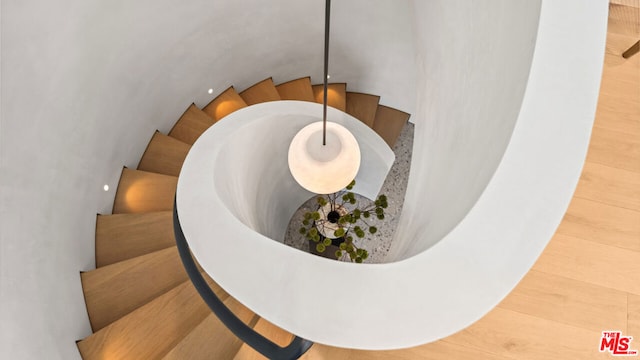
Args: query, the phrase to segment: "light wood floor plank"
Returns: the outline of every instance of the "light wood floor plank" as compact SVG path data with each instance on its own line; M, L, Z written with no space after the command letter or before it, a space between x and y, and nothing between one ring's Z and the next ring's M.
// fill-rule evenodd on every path
M293 340L293 335L267 321L263 318L260 318L253 329L279 346L283 347L289 344ZM266 358L246 344L244 344L233 359L236 360L261 360Z
M149 172L124 168L122 172L114 200L113 213L137 213L163 211L173 210L173 206L177 184L177 177Z
M559 233L601 243L607 245L611 245L635 251L640 251L640 212L623 208L613 206L590 200L574 197L562 222L557 231Z
M640 173L630 171L616 168L604 165L587 162L585 166L574 196L585 199L597 201L614 206L640 211Z
M327 98L327 105L333 107L342 111L346 111L346 83L328 83ZM322 83L318 85L313 85L312 90L314 94L315 101L322 104L324 99L324 87Z
M532 269L558 275L585 282L635 294L640 294L640 252L631 251L569 236L556 234L547 247L542 255Z
M640 295L628 294L628 322L625 336L626 335L632 336L635 338L632 342L632 349L640 350Z
M614 4L610 4L609 7L608 33L624 34L634 36L640 34L640 16L638 16L638 8L629 6Z
M272 78L268 78L253 85L240 93L240 95L244 101L248 105L252 105L264 102L281 100L280 96L273 82Z
M282 100L294 100L314 102L315 100L314 94L312 88L310 77L305 77L286 82L275 86Z
M640 173L640 136L623 132L602 128L593 132L590 143L587 159L588 162L596 163Z
M214 124L214 120L204 112L198 108L195 104L191 104L172 128L168 135L189 145L193 144L201 134Z
M194 360L206 360L214 358L219 359L232 359L243 344L241 340L238 338L219 320L215 314L211 313L200 324L163 358L165 360L181 360L185 359ZM224 302L225 304L239 319L248 324L256 315L245 307L232 297L228 297Z
M219 121L227 115L237 110L247 106L246 102L242 98L237 92L233 86L231 86L215 98L201 110L216 122Z
M508 358L499 355L487 353L480 350L443 341L439 341L433 343L407 349L387 351L375 351L353 350L337 348L319 344L315 344L301 359L306 360L332 360L336 359L347 360L413 360L417 359L426 360L507 360Z
M517 360L537 359L610 359L609 354L599 353L598 349L601 333L551 321L509 310L496 308L481 320L468 328L444 340L456 345L465 346Z
M615 95L600 92L600 101L596 112L595 127L596 131L599 127L626 133L631 135L640 136L640 109L636 108L636 103L633 98L619 97Z
M498 307L514 311L598 332L612 327L617 328L625 328L627 315L627 293L551 274L531 270L516 288Z

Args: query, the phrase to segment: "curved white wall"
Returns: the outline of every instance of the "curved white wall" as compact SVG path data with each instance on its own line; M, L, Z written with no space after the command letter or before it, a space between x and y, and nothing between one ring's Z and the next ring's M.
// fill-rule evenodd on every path
M185 234L194 229L187 229L188 219L203 220L208 223L217 222L213 236L221 235L223 242L234 237L233 225L237 220L258 234L283 243L290 220L298 208L315 194L299 186L289 170L287 153L294 137L304 126L322 120L322 105L303 101L278 101L253 105L239 110L229 115L205 132L192 147L183 165L178 183L177 200ZM356 137L361 154L361 163L356 179L355 192L365 197L373 199L377 196L395 159L394 154L381 137L361 121L330 106L327 110L327 120L344 126ZM195 205L200 210L184 214L182 208ZM203 214L212 211L220 215L215 220ZM190 245L194 238L186 235ZM196 225L196 231L204 229ZM207 245L213 245L215 241L209 241Z
M413 116L416 121L413 158L406 199L421 199L405 203L388 260L396 260L418 254L439 241L461 221L477 200L494 173L505 151L518 116L527 83L536 38L541 0L490 0L477 2L462 0L443 0L439 1L415 1L414 8L416 31L416 47L418 68L417 109Z
M586 154L597 101L606 35L607 0L586 3L581 0L543 0L539 11L523 14L517 10L525 4L505 1L486 2L488 12L520 14L524 17L540 17L533 59L521 60L514 66L526 69L522 62L530 63L530 75L523 95L508 97L507 109L519 109L512 130L500 132L510 138L505 149L481 147L485 155L493 155L499 163L487 172L493 172L474 205L443 239L427 250L397 261L381 264L357 264L333 261L291 248L257 233L232 216L216 216L223 206L216 205L216 193L210 186L208 179L197 172L212 166L196 166L192 159L214 164L215 158L188 156L178 188L178 206L184 231L193 252L204 269L235 298L269 321L304 338L320 343L341 347L368 349L394 349L414 346L446 337L470 325L495 307L527 273L546 245L563 217L577 183ZM506 91L498 87L491 89L481 74L490 64L480 61L471 71L443 61L441 71L449 76L468 73L469 85L485 84L492 94ZM411 186L418 187L427 172L421 158L426 156L424 143L415 145L412 171L418 169ZM438 11L452 18L454 13L466 10L458 2L440 1ZM492 23L486 19L482 28L467 27L467 31L486 32L493 36L516 30L500 25L498 34L491 33ZM470 96L460 82L460 89L477 108L477 114L483 115L483 102ZM330 304L337 300L353 306L317 307L309 311L310 304ZM408 196L404 204L423 203L423 198ZM422 217L406 226L421 228ZM224 228L228 237L220 239L214 235ZM422 15L437 10L426 7L417 14ZM476 96L491 104L492 96ZM463 136L465 127L452 124ZM563 51L568 44L573 44L570 52ZM512 91L518 87L506 80ZM263 213L256 216L269 218L270 214ZM472 172L463 176L480 176ZM231 241L235 246L223 246Z
M93 269L95 213L108 213L122 165L134 168L155 128L166 132L192 100L202 107L210 100L207 88L217 93L233 84L240 90L270 75L278 82L309 75L320 82L322 70L323 0L231 1L113 1L29 0L25 1L2 1L1 26L2 60L0 144L0 267L0 347L4 359L78 359L74 341L89 334L78 271ZM411 29L409 1L384 1L345 0L335 5L332 35L336 57L332 62L332 82L349 81L349 89L378 93L384 103L412 112L414 57L410 39ZM352 23L342 11L359 11L363 23ZM105 182L113 188L108 194L101 191ZM394 50L381 54L387 48Z

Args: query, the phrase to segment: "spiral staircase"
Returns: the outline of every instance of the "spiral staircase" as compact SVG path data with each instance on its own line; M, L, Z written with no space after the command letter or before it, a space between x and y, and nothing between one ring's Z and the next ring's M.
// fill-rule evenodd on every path
M234 336L211 312L190 281L180 260L173 233L172 211L177 182L182 164L191 146L204 131L231 113L244 107L268 101L291 100L323 102L323 85L312 85L309 76L276 85L270 77L239 93L231 86L200 110L195 104L190 105L167 135L157 132L152 137L136 169L123 168L114 202L112 215L98 215L96 225L96 269L81 274L82 285L93 334L77 343L83 359L259 359L263 357ZM377 132L392 148L409 117L407 113L379 104L380 96L346 91L345 83L335 83L328 86L328 104L357 118ZM282 346L288 344L294 336L264 320L230 296L203 272L203 276L219 298L244 322L275 343Z

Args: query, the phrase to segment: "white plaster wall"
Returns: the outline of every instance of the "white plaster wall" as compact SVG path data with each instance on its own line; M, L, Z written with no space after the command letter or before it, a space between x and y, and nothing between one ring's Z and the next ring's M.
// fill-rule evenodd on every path
M405 203L389 256L390 261L408 257L420 253L440 240L463 219L482 193L497 168L509 141L520 110L528 78L536 37L541 2L529 0L488 0L479 2L462 0L414 1L414 11L416 31L415 46L417 57L417 107L413 117L416 121L413 157L406 198L419 200Z
M90 334L78 272L93 269L95 213L108 213L123 164L134 168L155 128L166 132L192 100L202 107L212 98L205 92L212 87L215 94L233 84L240 90L270 75L278 82L309 75L319 82L322 71L323 0L234 1L174 0L137 1L3 0L1 4L1 50L0 197L0 357L10 359L79 359L74 341ZM401 68L403 74L412 72L413 53L404 36L410 36L407 1L379 1L365 10L365 1L345 0L336 8L333 32L334 39L337 34L361 34L350 40L336 40L335 81L351 81L356 89L380 94L385 102L411 112L409 100L414 93L410 75L401 75L397 81L393 73ZM338 10L361 8L370 22L363 24L349 22ZM401 45L379 59L381 50L395 45L391 39L372 36L381 33L395 33L401 27ZM396 15L389 15L391 2L397 7ZM110 193L101 191L104 183L111 185ZM394 86L387 88L383 83L393 80ZM379 32L362 34L367 29Z
M382 96L379 103L413 114L416 104L416 89L415 55L413 38L413 18L411 2L390 0L341 0L332 2L330 66L331 81L347 82L349 91L363 92ZM414 122L414 116L409 119Z
M469 326L493 309L527 273L551 238L567 208L578 181L587 150L596 107L606 40L607 0L585 2L581 0L545 0L526 15L521 11L523 2L485 1L486 8L465 8L460 1L441 1L438 8L415 6L423 17L426 9L453 22L456 13L471 24L437 23L441 42L450 44L450 50L441 44L432 50L441 52L442 61L434 64L442 71L432 75L456 80L455 75L468 78L469 83L458 80L459 90L465 97L434 114L449 115L462 140L479 145L476 152L502 159L473 207L445 238L427 250L397 261L381 264L359 264L331 261L281 244L257 233L229 213L223 218L219 216L218 192L229 191L223 187L212 188L205 171L218 160L194 153L187 158L178 190L178 204L182 225L193 252L204 269L232 296L272 323L304 338L332 346L373 350L405 348L441 339ZM444 50L460 53L459 39L447 36L456 25L507 41L506 31L525 33L511 22L503 22L507 12L513 16L522 15L520 23L539 23L533 57L530 66L524 97L507 96L499 86L488 86L502 80L491 77L497 72L488 62L492 56L483 55L478 48L504 52L504 47L480 37L478 44L469 44L475 57L468 62L479 68L472 72L461 66L447 67ZM514 107L519 109L514 129L495 133L510 138L505 151L468 136L456 115L474 115L466 106L474 104L477 116L486 116L487 108L500 98L495 94L505 96L505 112ZM451 161L466 161L447 149L455 146L467 151L464 142L451 144L438 140L442 155L452 155ZM480 15L482 27L474 28L474 12L493 14L496 20L514 27L504 29L488 20L489 15ZM216 246L217 234L224 228L235 246ZM457 174L469 177L480 176L477 164L467 161L468 172L458 170ZM317 307L310 313L309 304L333 303L337 299L353 306ZM464 186L461 190L472 196L475 183L448 179ZM430 175L422 161L413 164L422 176ZM505 74L519 75L509 64L503 62ZM417 145L413 156L425 157L425 148ZM442 87L454 101L456 94L445 83ZM490 119L480 118L494 130L500 128ZM485 67L493 81L482 81ZM517 67L528 61L514 55ZM421 198L409 197L406 203L421 202ZM475 133L480 131L471 120L468 125ZM443 122L437 122L445 135L449 134ZM406 226L419 226L423 218L415 217L417 221ZM510 90L518 89L513 82L505 81ZM414 180L413 185L420 189L422 182ZM198 168L204 169L205 176L198 176ZM225 136L213 130L211 136ZM478 90L479 83L489 96ZM323 274L310 280L310 274Z

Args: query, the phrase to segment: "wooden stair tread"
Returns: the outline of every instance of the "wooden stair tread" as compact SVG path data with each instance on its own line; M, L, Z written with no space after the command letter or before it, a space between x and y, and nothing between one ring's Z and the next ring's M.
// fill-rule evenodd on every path
M176 245L173 233L173 219L171 211L130 214L98 215L96 225L96 266L101 267L167 248Z
M315 102L315 98L312 87L310 77L305 77L286 82L278 85L277 84L276 88L282 100L295 100L304 101Z
M379 96L355 92L346 92L346 112L352 116L358 119L367 125L372 128L373 126L380 98Z
M272 78L268 78L253 85L240 93L240 95L247 105L252 105L264 102L281 100L280 96L273 82Z
M234 355L238 352L243 342L238 338L217 318L215 314L211 313L188 335L162 359L167 360L180 360L184 359L197 360L222 359L232 359ZM254 325L258 318L257 315L245 307L232 297L228 297L224 302L227 307L241 320L250 326Z
M195 104L191 104L175 124L169 133L170 136L189 145L192 145L200 135L215 123L214 119L198 108Z
M377 132L392 149L403 128L408 121L410 114L403 112L399 110L382 105L378 105L373 126L373 130Z
M113 323L84 339L77 344L83 359L87 360L122 359L128 360L151 359L158 359L165 355L174 347L209 315L210 311L190 281L188 280L178 286ZM222 290L214 282L209 285L218 293Z
M124 168L118 186L114 202L113 213L131 213L150 212L172 210L177 182L178 177Z
M187 280L187 275L183 267L176 246L172 247L96 269L88 272L81 273L82 284L87 308L91 324L94 332L106 326Z
M246 107L247 103L243 99L232 86L220 94L201 110L216 122L233 112L239 109Z
M178 176L183 163L191 147L191 146L176 139L156 132L153 136L146 149L138 166L138 170L145 171L174 176Z
M333 107L342 111L346 111L346 83L332 83L328 85L328 97L327 102L329 106ZM312 88L314 93L315 101L321 104L323 103L323 83L318 85L313 85Z
M292 340L294 336L288 332L274 325L263 318L260 318L254 327L255 330L276 344L282 347L287 346ZM239 351L233 359L236 360L253 360L266 359L266 358L246 344L243 344Z

